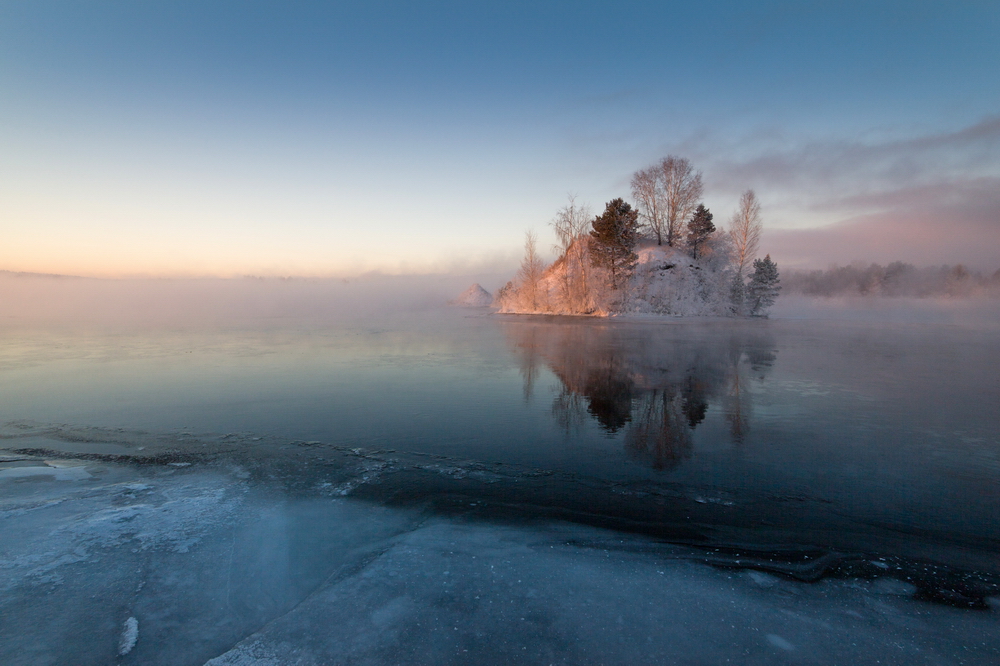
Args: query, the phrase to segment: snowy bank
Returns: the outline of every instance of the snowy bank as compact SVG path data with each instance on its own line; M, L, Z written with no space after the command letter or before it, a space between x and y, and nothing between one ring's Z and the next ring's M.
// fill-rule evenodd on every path
M494 300L492 295L482 287L479 283L475 283L450 302L450 304L462 307L488 307L493 305Z
M585 240L578 240L570 250L542 272L538 280L533 283L523 279L508 283L498 294L497 300L501 313L522 314L582 314L596 316L624 315L709 316L730 317L741 313L733 298L734 273L730 268L727 247L724 242L708 245L697 259L680 249L645 241L635 249L636 261L624 287L616 290L609 287L611 279L606 271L591 264L587 250L576 246Z

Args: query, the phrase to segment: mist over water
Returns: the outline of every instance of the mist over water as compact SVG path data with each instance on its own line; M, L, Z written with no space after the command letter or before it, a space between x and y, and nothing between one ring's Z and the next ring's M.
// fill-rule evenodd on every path
M79 653L100 664L120 658L140 663L252 663L252 659L402 663L627 661L641 663L687 658L773 663L804 651L846 663L875 655L889 663L910 663L917 654L948 663L963 648L966 663L993 663L996 657L1000 486L1000 341L994 301L780 300L770 320L519 317L445 304L472 282L466 278L370 278L354 282L278 280L103 281L0 277L0 520L4 522L2 615L10 630L0 642L3 663L62 663ZM623 618L633 648L622 646L614 618ZM699 628L727 617L722 639Z
M868 322L874 325L899 324L944 324L988 330L997 330L1000 326L1000 300L994 297L976 296L965 298L933 297L925 298L862 296L819 298L795 295L783 295L773 307L771 313L771 319L787 319L823 321L845 321Z
M418 311L440 306L468 285L470 278L456 275L396 276L374 274L350 278L190 278L104 279L8 273L0 272L0 325L11 326L49 325L108 328L119 326L173 329L180 327L263 327L280 322L339 322Z

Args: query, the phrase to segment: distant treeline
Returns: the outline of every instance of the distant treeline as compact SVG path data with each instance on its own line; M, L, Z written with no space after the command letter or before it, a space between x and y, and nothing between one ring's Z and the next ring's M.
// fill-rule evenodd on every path
M897 260L887 265L855 263L847 266L833 266L826 270L785 270L782 275L782 282L785 292L814 296L828 296L873 295L895 297L928 297L947 296L954 297L987 296L1000 297L1000 270L990 274L970 270L961 264L919 268Z

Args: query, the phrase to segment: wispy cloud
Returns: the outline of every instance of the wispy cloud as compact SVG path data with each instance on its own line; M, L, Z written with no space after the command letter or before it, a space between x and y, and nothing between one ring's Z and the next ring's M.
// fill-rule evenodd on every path
M986 268L1000 265L1000 117L988 119L956 131L879 142L849 141L813 142L789 149L764 151L743 160L720 160L709 164L713 186L734 192L753 186L771 208L773 225L767 236L772 253L794 264L821 264L859 260L882 261L900 259L922 263L966 262Z
M957 131L879 142L849 141L815 141L784 150L766 151L743 160L716 160L711 165L713 180L720 187L738 189L750 183L757 188L824 194L828 206L859 193L929 184L983 176L1000 176L1000 117L987 119Z
M885 262L899 259L923 265L964 263L982 269L992 271L1000 267L1000 178L979 178L924 187L904 188L872 194L857 195L851 203L879 211L851 217L837 223L818 228L770 230L765 234L765 246L774 256L790 265L816 267L832 263L847 263L855 260Z

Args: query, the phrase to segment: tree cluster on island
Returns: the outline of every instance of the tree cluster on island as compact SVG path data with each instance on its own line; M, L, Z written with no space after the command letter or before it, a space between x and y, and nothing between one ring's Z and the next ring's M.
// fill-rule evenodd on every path
M559 257L548 267L538 255L536 235L527 233L524 257L516 276L497 292L495 300L501 312L603 315L634 313L680 315L762 316L775 301L780 290L778 268L769 255L762 259L756 256L762 228L761 208L753 189L744 192L727 231L715 227L713 215L701 200L703 189L702 177L685 158L670 156L632 175L631 188L635 207L621 197L608 202L598 217L572 199L557 214L552 224L558 241Z

